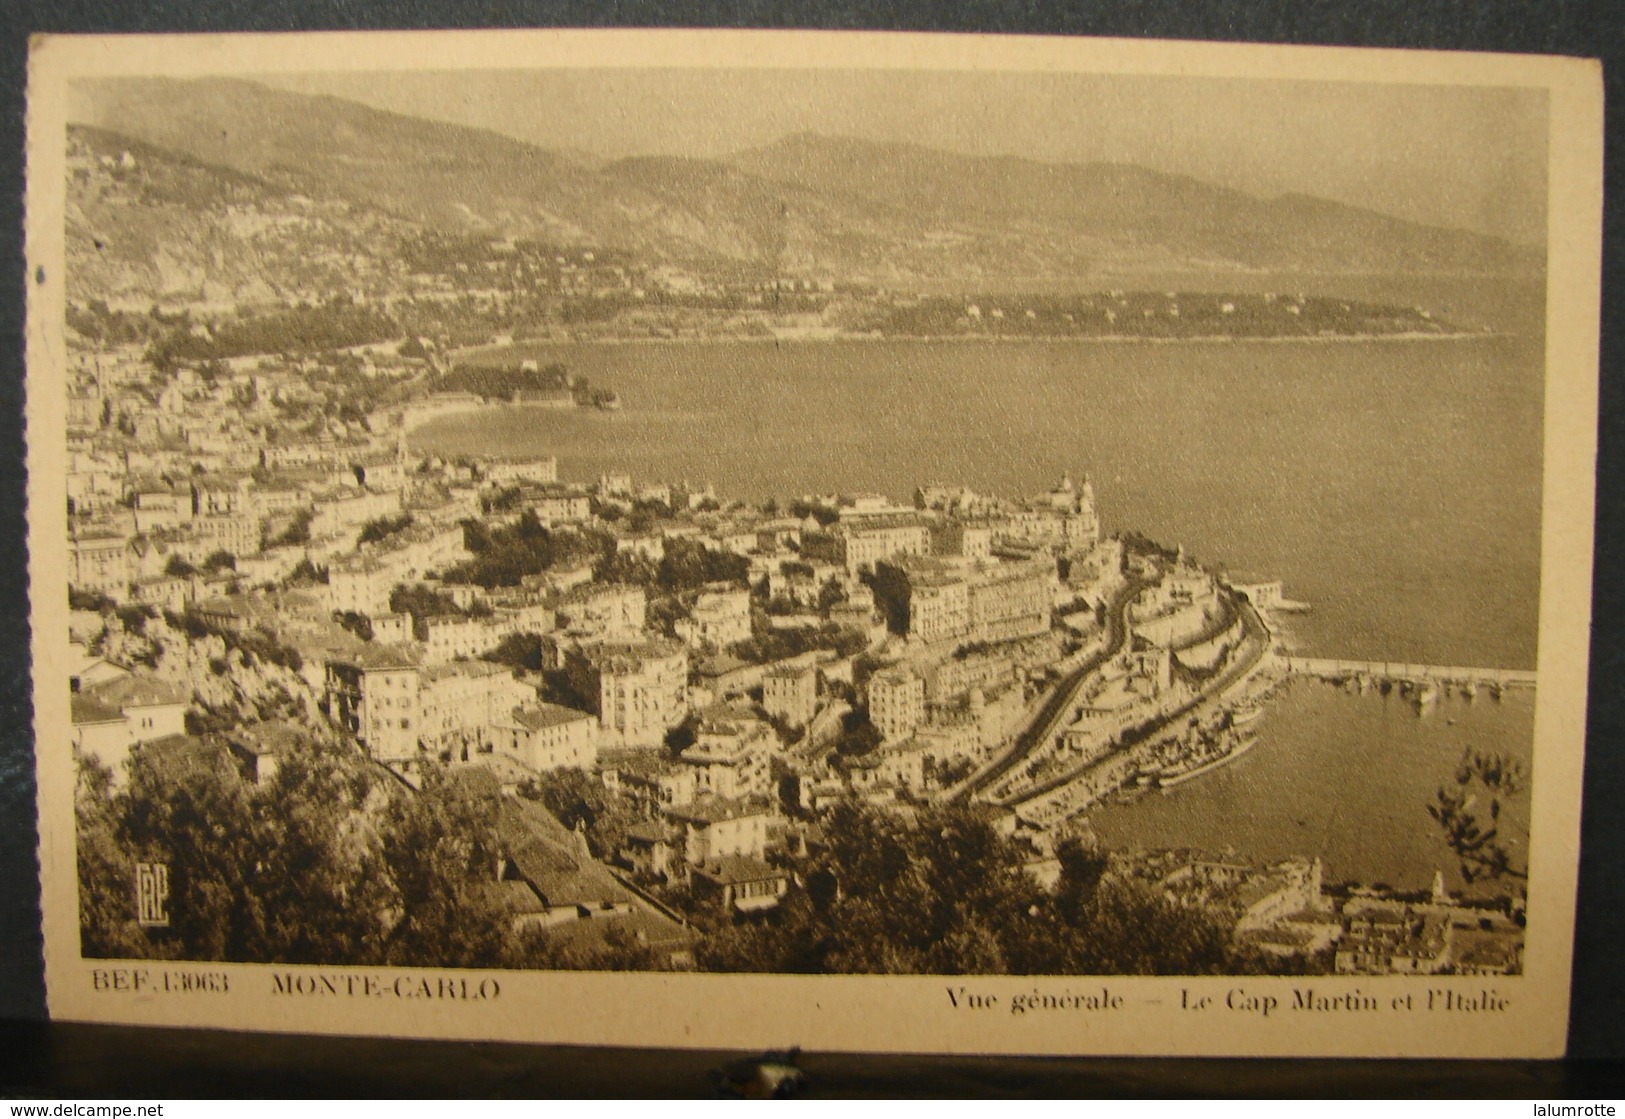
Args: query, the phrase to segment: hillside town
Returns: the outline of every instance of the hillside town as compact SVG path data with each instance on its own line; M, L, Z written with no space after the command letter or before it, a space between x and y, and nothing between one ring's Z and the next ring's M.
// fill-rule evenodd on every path
M764 925L829 872L832 822L856 807L903 828L966 805L991 824L1003 859L1036 891L1064 888L1090 805L1200 777L1250 747L1249 722L1281 679L1269 619L1292 604L1277 580L1222 575L1134 534L1104 535L1088 478L1063 477L1046 492L1014 497L925 483L903 502L881 494L813 494L749 507L699 483L606 474L590 482L564 480L554 457L447 459L411 450L407 433L424 416L471 406L466 393L410 395L430 360L402 345L356 347L335 356L152 361L150 348L79 345L69 383L68 525L73 750L107 775L102 796L123 796L133 766L205 767L264 789L288 757L314 749L366 768L407 797L446 781L491 804L499 843L484 896L516 931L580 943L631 943L664 966L694 966L697 942L742 922ZM1520 902L1324 883L1318 861L1256 864L1232 853L1134 852L1111 855L1107 873L1219 924L1266 969L1488 974L1519 970L1522 943Z
M603 202L616 230L696 191L661 160L576 170L582 229L435 216L442 191L427 179L414 206L385 189L416 181L403 156L373 194L278 163L244 169L141 138L77 123L67 133L67 562L72 748L80 764L81 910L87 955L192 952L239 959L370 959L473 965L867 971L1507 973L1522 969L1523 900L1516 870L1475 835L1466 781L1498 778L1494 759L1464 760L1461 801L1426 807L1492 883L1471 891L1336 881L1317 859L1262 860L1234 850L1103 850L1088 821L1093 808L1199 781L1249 752L1268 701L1295 672L1366 688L1372 673L1339 661L1294 670L1278 636L1283 615L1303 609L1274 577L1220 571L1155 540L1102 530L1090 479L1068 473L1040 493L996 494L925 478L911 494L811 493L749 505L697 479L572 475L552 454L441 456L413 448L419 426L485 409L621 409L615 388L517 356L516 343L719 339L1194 340L1451 337L1466 331L1425 309L1290 291L1210 290L1020 290L998 280L1013 257L979 212L946 229L890 208L883 243L872 212L809 209L796 218L836 232L753 249L755 199L790 197L767 148L757 177L711 167L716 183L751 183L731 216L722 189L708 219L652 224L627 242L589 235ZM348 941L262 919L264 910L303 905L355 915ZM136 866L163 868L170 913L126 913ZM1488 679L1425 678L1398 682L1416 702ZM1432 230L1429 253L1480 255L1497 247ZM1194 229L1152 254L1153 261L1207 257ZM1364 223L1333 239L1350 261L1374 251ZM827 166L844 146L802 136L821 156L793 166ZM1046 268L1075 273L1064 236ZM1287 237L1273 252L1291 262L1309 250ZM270 91L246 85L226 93L257 105ZM846 151L865 172L881 150ZM348 114L330 98L304 109Z
M875 278L801 260L664 259L630 250L485 229L445 229L308 186L216 168L102 129L71 126L68 149L70 322L103 343L154 345L161 358L230 360L258 355L292 337L309 350L373 347L411 337L411 354L526 341L946 338L981 339L1088 338L1179 340L1217 338L1450 337L1469 329L1422 309L1303 292L1108 290L1056 293L984 290L974 278L955 279L946 293L957 243L922 235L899 251L921 254L920 275ZM363 351L355 367L370 369Z

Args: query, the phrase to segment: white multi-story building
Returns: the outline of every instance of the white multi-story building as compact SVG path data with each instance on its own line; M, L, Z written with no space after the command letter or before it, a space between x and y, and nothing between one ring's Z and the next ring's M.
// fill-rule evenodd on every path
M646 624L646 593L642 587L631 585L587 584L565 593L556 604L559 628L578 638L591 640L628 641L640 636Z
M507 631L496 620L449 615L423 618L418 627L426 663L437 664L461 658L476 658L500 644Z
M251 555L260 551L261 539L261 523L258 517L248 512L196 516L189 526L194 555L200 560L216 552L226 552L235 557Z
M729 799L750 795L770 795L773 790L772 759L777 750L777 740L770 726L760 720L747 705L724 705L708 708L700 713L694 743L681 753L679 760L697 771L696 788Z
M891 557L928 554L931 549L930 526L915 517L890 516L884 518L866 519L850 524L843 523L826 532L805 534L802 539L802 551L809 557L841 564L851 576L872 569L876 563Z
M125 673L72 695L73 743L81 752L96 758L111 769L116 783L122 783L125 764L134 746L185 733L185 714L188 707L187 694L175 685L144 674Z
M749 638L752 631L749 591L743 588L705 590L699 595L689 618L677 623L678 634L691 646L708 645L719 650Z
M566 670L579 696L596 697L605 746L661 745L667 732L681 722L687 712L688 653L682 645L662 640L627 644L622 643L582 646L567 653Z
M495 750L512 756L532 770L543 772L563 768L591 769L597 760L598 722L588 713L552 704L533 704L514 708L505 718L497 721L491 728L492 743Z
M768 713L793 726L804 726L810 722L816 710L817 698L817 670L811 666L780 666L765 672L763 682L763 706Z
M726 856L762 856L767 850L770 824L776 816L771 802L763 798L726 799L708 796L698 798L686 807L667 810L668 817L683 827L683 854L689 864L699 866Z
M893 668L877 673L868 683L870 721L880 732L885 743L908 737L925 719L925 694L924 681L918 676L904 668Z
M589 520L591 516L591 499L587 493L561 487L542 493L536 499L532 508L538 520L547 525L566 523L577 523Z
M938 555L975 559L986 559L991 556L994 533L993 525L987 521L949 520L933 527L932 534L933 552Z
M557 459L553 455L529 459L494 459L481 463L481 469L486 483L496 486L510 486L525 482L546 485L557 482Z
M403 644L414 640L413 621L411 614L384 612L370 615L372 640L380 644Z
M534 690L514 678L510 668L482 661L472 660L424 668L420 673L420 702L419 741L422 746L457 757L466 749L476 749L497 740L493 728L509 717L515 706L534 697Z
M70 584L76 588L101 592L115 598L123 598L131 578L131 566L127 541L123 536L109 533L87 533L70 540L71 577Z
M1040 560L1008 563L920 558L882 563L876 585L895 613L906 612L908 637L927 643L942 641L998 642L1041 634L1049 628L1056 583L1054 561Z
M420 718L420 667L401 650L370 645L352 655L337 657L327 663L327 690L330 714L337 724L356 736L375 760L387 763L414 760L419 752Z
M380 542L382 546L371 550L372 554L397 572L398 582L414 581L431 572L437 572L471 557L466 548L464 532L460 524L437 528L427 525L412 525L384 541Z
M325 592L327 607L334 612L352 612L371 616L388 615L391 592L397 581L394 570L370 557L352 556L333 563L330 567Z
M370 521L398 515L402 508L402 492L398 490L385 492L374 492L342 487L316 498L313 505L314 510L309 530L313 539L358 529Z
M1027 500L1006 512L1000 534L1017 542L1071 551L1086 551L1094 547L1100 537L1092 486L1087 478L1077 487L1068 474L1050 492Z

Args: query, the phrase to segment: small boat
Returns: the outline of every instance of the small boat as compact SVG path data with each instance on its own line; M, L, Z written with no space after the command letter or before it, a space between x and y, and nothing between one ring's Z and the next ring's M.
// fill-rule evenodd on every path
M1231 712L1231 726L1236 727L1244 726L1254 721L1263 714L1264 709L1262 705L1256 704L1246 704L1234 708Z

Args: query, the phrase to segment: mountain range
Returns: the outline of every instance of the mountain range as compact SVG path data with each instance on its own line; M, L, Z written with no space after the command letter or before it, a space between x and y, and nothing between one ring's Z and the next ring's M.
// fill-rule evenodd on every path
M972 290L983 283L1180 272L1219 277L1240 272L1359 273L1525 273L1542 267L1542 250L1475 233L1425 225L1306 195L1264 198L1183 176L1117 163L1057 164L1012 157L970 156L917 146L802 133L722 158L638 157L602 162L541 148L498 133L395 114L337 98L288 92L242 80L109 79L79 86L79 121L185 167L194 181L212 174L268 192L344 204L425 228L621 251L647 264L900 285L928 282Z

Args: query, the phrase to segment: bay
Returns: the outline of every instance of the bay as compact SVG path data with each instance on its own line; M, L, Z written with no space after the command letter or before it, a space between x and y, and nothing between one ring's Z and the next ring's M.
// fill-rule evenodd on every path
M622 396L622 413L513 408L442 418L414 433L416 447L448 454L553 453L565 479L588 480L613 470L644 479L711 481L723 496L754 500L811 493L876 491L904 498L921 482L953 482L1004 495L1037 491L1068 471L1092 476L1104 525L1183 545L1199 561L1283 577L1290 596L1312 602L1315 611L1294 621L1291 638L1305 650L1344 657L1524 668L1534 666L1539 567L1543 347L1537 335L1504 334L1451 340L1142 343L1076 342L716 342L523 345L502 358L556 361Z

